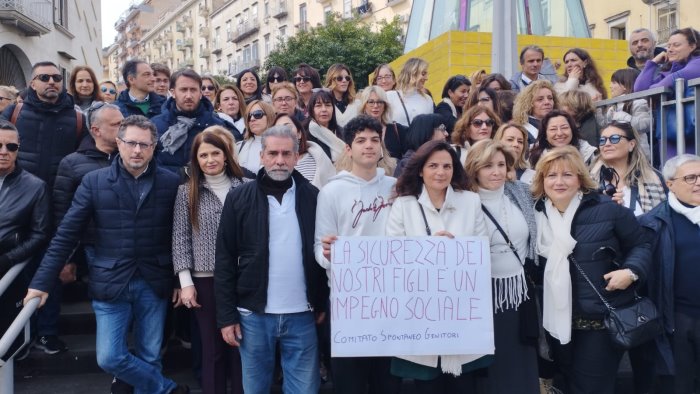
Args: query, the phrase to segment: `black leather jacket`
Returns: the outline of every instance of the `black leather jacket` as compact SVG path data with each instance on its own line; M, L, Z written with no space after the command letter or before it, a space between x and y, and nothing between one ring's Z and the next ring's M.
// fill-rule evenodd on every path
M14 265L25 261L41 250L48 240L50 232L49 198L44 181L17 166L13 172L7 175L0 189L0 276L4 275L7 270Z

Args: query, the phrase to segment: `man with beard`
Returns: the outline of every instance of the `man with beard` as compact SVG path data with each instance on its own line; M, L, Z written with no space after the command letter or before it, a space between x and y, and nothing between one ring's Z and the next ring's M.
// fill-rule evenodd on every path
M232 346L239 346L243 370L243 386L246 393L269 393L272 382L276 347L279 343L284 380L282 389L286 393L317 393L320 385L318 349L315 324L323 320L325 314L323 310L329 294L324 271L314 260L314 231L318 190L294 169L298 156L298 139L296 133L286 126L273 126L262 134L261 168L256 180L234 189L228 194L222 212L216 248L215 287L217 322L225 341Z
M215 115L213 105L207 100L201 100L202 96L201 89L202 79L194 70L184 69L176 72L170 77L170 89L171 97L166 100L162 114L152 119L158 131L158 147L159 153L157 157L160 164L173 172L180 173L189 160L191 147L195 136L206 128L213 125L224 125L223 121Z
M134 387L136 392L165 394L190 392L186 386L180 386L162 375L160 350L167 305L173 291L171 245L173 210L179 181L177 176L158 167L152 159L156 140L156 128L143 115L129 116L122 122L117 135L118 156L110 166L93 171L84 176L64 217L29 287L25 301L40 296L40 307L44 304L63 265L81 239L88 224L92 221L95 226L94 260L88 261L89 277L89 290L96 319L96 349L97 363L102 369ZM133 321L134 353L129 352L127 335Z
M660 53L666 51L660 47L656 47L656 40L653 33L648 28L640 28L633 31L632 32L629 38L629 47L631 55L628 59L627 63L628 67L639 70L641 71L647 61L652 59Z

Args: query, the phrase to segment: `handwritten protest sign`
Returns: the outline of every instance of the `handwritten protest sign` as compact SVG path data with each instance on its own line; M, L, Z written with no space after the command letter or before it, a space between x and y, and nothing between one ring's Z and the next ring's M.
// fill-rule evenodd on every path
M488 238L483 237L459 237L452 239L444 237L338 237L332 248L331 281L331 339L332 357L419 355L494 354L490 255Z

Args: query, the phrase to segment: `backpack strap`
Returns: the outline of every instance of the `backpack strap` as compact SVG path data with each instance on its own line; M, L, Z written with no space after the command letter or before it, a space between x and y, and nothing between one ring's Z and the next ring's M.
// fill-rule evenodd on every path
M10 122L16 125L17 119L20 113L22 106L23 108L23 103L17 103L14 108L10 119Z
M76 135L78 144L79 144L82 138L83 130L83 116L82 112L75 110L76 118Z

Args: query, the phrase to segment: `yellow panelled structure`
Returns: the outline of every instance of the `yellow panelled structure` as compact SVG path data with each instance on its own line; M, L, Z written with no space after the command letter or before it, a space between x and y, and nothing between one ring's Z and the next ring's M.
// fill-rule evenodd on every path
M408 58L419 57L430 63L429 76L426 86L431 92L436 102L441 100L440 96L445 82L451 75L460 74L468 76L473 72L482 69L490 73L492 33L477 32L449 31L410 52L403 55L390 63L397 75L403 64ZM552 62L559 61L562 65L558 71L563 74L563 55L569 48L580 47L589 52L603 78L606 89L609 89L610 77L615 70L627 67L626 62L630 56L627 41L621 40L518 35L518 55L521 48L528 45L537 45L543 48L546 57L550 58ZM510 79L511 75L506 75L506 79Z

